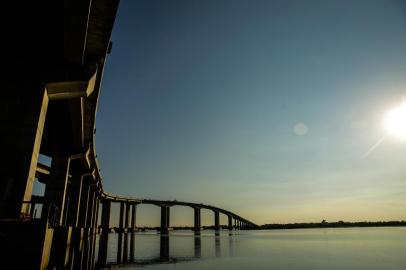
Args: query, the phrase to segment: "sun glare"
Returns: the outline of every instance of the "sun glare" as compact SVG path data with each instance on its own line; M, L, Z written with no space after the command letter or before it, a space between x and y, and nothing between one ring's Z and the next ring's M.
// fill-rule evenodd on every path
M385 127L388 134L402 140L406 140L406 103L405 101L399 106L394 108L387 113L385 119Z

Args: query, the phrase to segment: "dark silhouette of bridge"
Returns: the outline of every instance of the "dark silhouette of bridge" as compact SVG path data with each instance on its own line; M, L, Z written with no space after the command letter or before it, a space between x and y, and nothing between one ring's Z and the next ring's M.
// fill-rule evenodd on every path
M197 232L201 228L200 209L208 209L214 211L214 228L219 229L219 214L227 215L229 229L255 227L253 223L232 212L213 206L186 202L123 198L105 193L97 157L94 139L96 133L95 122L103 72L106 58L113 48L110 38L119 2L118 0L46 0L29 2L7 1L2 8L18 20L5 22L2 63L4 67L0 105L1 140L2 158L0 164L0 241L1 249L0 268L31 269L93 269L95 265L96 236L101 231L99 262L104 263L106 248L104 242L108 237L111 203L120 203L119 229L124 232L119 247L124 251L133 248L137 204L152 204L161 208L161 231L164 235L169 230L170 208L178 204L194 208L194 228ZM44 196L32 196L33 187L36 180L45 185ZM51 159L50 166L39 163L40 154ZM101 204L101 225L98 218Z

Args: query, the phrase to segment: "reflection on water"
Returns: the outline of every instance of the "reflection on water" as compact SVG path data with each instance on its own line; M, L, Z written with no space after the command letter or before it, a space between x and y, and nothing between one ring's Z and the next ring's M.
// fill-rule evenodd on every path
M119 268L132 269L140 267L150 270L183 269L237 270L242 269L335 269L402 269L406 269L406 228L398 227L389 227L385 228L359 228L284 230L262 231L237 231L229 232L225 230L220 232L206 231L195 233L188 231L173 231L166 235L161 235L155 232L135 233L134 263L117 266L116 261L118 234L110 234L107 260L110 265L115 265L115 269Z

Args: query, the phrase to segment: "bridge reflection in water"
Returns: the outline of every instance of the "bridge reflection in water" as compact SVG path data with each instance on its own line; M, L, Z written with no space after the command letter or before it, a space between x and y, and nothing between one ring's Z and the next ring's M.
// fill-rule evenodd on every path
M101 264L99 261L96 265L98 269L103 269L122 266L130 267L151 265L158 264L174 264L203 259L214 258L225 256L233 256L235 240L239 236L239 231L228 232L212 231L208 231L204 233L196 232L177 231L166 234L160 234L139 232L135 233L135 237L137 244L139 241L139 248L135 248L131 252L123 253L122 262L118 262L117 252L120 250L118 244L121 234L124 239L128 233L110 233L110 238L109 238L107 259L106 263ZM202 253L202 247L204 250Z
M196 203L177 201L168 201L145 199L135 199L115 197L105 193L101 203L102 207L101 222L99 229L101 231L100 240L98 246L98 255L93 257L97 259L99 268L107 264L109 236L113 229L110 226L111 207L113 203L119 203L118 227L113 230L118 233L117 240L117 246L115 263L120 264L136 261L134 256L136 225L136 209L138 204L148 204L160 207L161 213L159 230L161 234L160 243L160 258L169 258L169 250L165 247L169 247L169 232L171 228L170 223L170 208L174 206L185 206L193 209L194 217L194 224L192 228L196 235L194 236L199 236L202 228L201 223L201 210L206 209L213 212L214 222L213 228L218 237L221 227L220 222L220 214L225 215L228 222L226 227L230 233L235 230L255 227L255 224L232 212L216 207L209 205ZM195 238L196 246L199 246L200 240ZM220 250L216 248L216 256L220 256ZM219 242L219 237L215 239ZM198 256L200 251L196 251Z

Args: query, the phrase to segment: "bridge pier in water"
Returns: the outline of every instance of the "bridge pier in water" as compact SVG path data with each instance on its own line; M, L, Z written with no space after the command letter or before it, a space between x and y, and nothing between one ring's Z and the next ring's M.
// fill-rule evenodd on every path
M124 236L124 240L123 255L123 263L127 263L128 261L128 236L129 219L130 209L130 205L127 201L125 204L125 220L123 232Z
M135 249L135 235L136 217L136 204L132 204L131 223L130 234L131 232L130 245L130 262L134 262L135 258L134 259Z
M111 205L111 201L109 200L103 200L102 202L102 206L101 227L101 231L99 243L98 260L98 266L102 267L102 266L106 265L107 261L108 241L109 235L110 217Z
M167 234L169 230L170 222L170 207L168 206L161 206L161 225L160 230L162 234Z
M231 215L226 216L228 217L228 228L229 230L233 230L233 219Z
M197 207L192 208L194 209L194 231L196 232L200 232L201 228L201 209Z
M213 211L214 213L214 229L217 231L221 230L220 229L220 218L219 213L220 215L219 211L215 210Z

